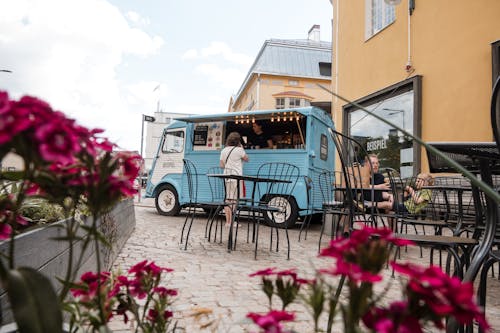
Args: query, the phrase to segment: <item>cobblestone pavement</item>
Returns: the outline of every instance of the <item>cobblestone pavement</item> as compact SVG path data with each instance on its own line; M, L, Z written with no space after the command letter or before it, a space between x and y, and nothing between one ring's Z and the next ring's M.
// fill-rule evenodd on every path
M159 265L175 269L165 282L170 287L178 289L179 293L174 304L174 310L180 326L185 327L187 332L228 332L232 333L256 331L256 327L245 317L247 312L266 312L267 299L259 287L260 279L247 277L250 273L269 267L277 267L284 269L296 267L300 276L312 277L315 268L326 266L332 261L317 257L319 225L312 225L306 240L298 241L298 229L290 230L291 252L291 259L287 260L283 232L279 252L269 252L269 228L263 226L260 230L258 256L254 261L254 244L246 242L246 222L240 223L237 249L229 254L227 250L227 230L223 229L223 243L209 242L204 236L206 218L201 213L193 224L187 250L181 248L179 242L184 216L168 217L158 215L150 199L142 199L142 203L136 203L135 210L137 224L134 232L121 251L114 266L123 270L144 259L153 260ZM498 279L490 277L488 284L487 317L493 327L492 332L500 332L500 283ZM297 319L293 326L296 332L313 332L308 313L300 306L295 306ZM384 280L390 284L385 300L400 298L400 285L398 280L390 278L392 271L386 270ZM209 328L201 329L192 316L197 311L202 311L209 308L212 312L210 317L215 323ZM428 263L428 252L424 252L424 257L420 258L418 248L410 248L407 252L403 251L401 261L410 261L422 264ZM112 329L116 332L130 332L131 328L118 322L112 322ZM327 245L328 239L324 239L323 246ZM336 332L340 331L338 322ZM380 291L385 287L381 284Z

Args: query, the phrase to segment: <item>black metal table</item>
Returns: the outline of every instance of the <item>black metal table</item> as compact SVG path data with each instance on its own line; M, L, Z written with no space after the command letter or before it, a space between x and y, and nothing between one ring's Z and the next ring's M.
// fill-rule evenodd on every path
M240 195L240 181L248 181L253 182L251 199L253 204L255 200L254 196L257 183L291 183L291 180L286 180L256 176L245 175L229 174L207 174L208 177L214 177L218 178L236 180L237 182L237 200L236 205L239 206L241 200ZM233 244L233 226L235 222L236 214L232 214L232 218L228 238L228 252L230 252L232 248ZM287 237L288 239L288 232Z
M480 177L481 181L493 188L493 175L500 175L500 152L496 142L429 142L429 144L443 153L461 165L467 170ZM485 195L486 208L485 212L484 231L483 236L478 245L475 249L474 254L463 278L463 282L473 282L476 278L482 266L488 257L494 241L499 215L499 202L490 195ZM433 154L427 150L428 159L431 172L435 173L446 172L457 172L457 170L447 164L445 160L439 156ZM476 212L476 223L482 223L482 207L479 188L472 182L473 199ZM459 329L459 324L455 318L450 318L447 324L447 332L457 332Z
M479 175L482 181L492 187L493 185L492 174L500 174L500 154L496 142L429 142L429 144L436 148L460 164L466 169L477 175ZM478 247L464 276L463 281L472 281L476 278L481 266L492 246L497 226L498 218L498 204L490 197L486 195L486 218L484 224L484 233L483 238ZM430 172L436 173L445 172L456 172L458 171L451 167L440 157L427 151L428 161L429 159ZM473 196L476 212L480 212L482 208L480 200L479 189L472 183ZM482 223L480 214L475 214L479 216L475 219L477 223Z

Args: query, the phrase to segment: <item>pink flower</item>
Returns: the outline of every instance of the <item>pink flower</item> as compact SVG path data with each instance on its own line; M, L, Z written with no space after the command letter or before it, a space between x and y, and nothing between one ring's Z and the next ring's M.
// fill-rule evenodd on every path
M325 273L336 276L339 275L344 275L348 277L352 280L358 282L368 282L373 283L378 282L382 280L382 276L378 274L374 274L366 270L362 270L360 266L354 263L350 263L340 260L339 259L336 266L328 269L323 269L319 272Z
M40 155L48 162L60 163L64 165L72 163L75 159L74 154L78 153L81 149L78 139L73 130L73 120L64 119L59 121L52 121L42 125L37 128L35 133L35 137L38 141Z
M5 223L1 223L0 226L0 240L10 239L12 232L12 228L9 224Z
M293 313L291 313L284 311L279 311L273 310L263 315L255 313L248 313L247 317L253 320L255 324L257 324L260 328L264 329L264 333L282 333L283 331L280 322L285 321L293 321L295 317Z
M376 307L371 308L362 318L364 324L370 329L376 332L383 333L419 333L423 332L420 324L417 318L408 311L408 303L399 301L391 303L388 309L384 308Z
M412 264L404 264L390 263L395 271L409 276L410 279L407 286L409 301L417 304L424 303L435 314L442 318L450 315L455 317L460 323L464 324L475 320L486 330L489 326L482 312L474 302L475 297L473 290L473 286L471 282L462 283L459 278L449 276L436 266L431 266L426 268ZM438 328L442 326L441 321L434 321Z
M153 322L155 322L158 317L158 311L154 309L149 309L147 317L147 319Z
M174 296L175 296L178 294L177 290L173 289L169 289L164 287L155 287L154 289L153 287L153 292L154 292L158 293L161 297Z
M3 144L12 140L13 137L19 133L27 129L30 125L29 114L28 110L24 109L13 108L11 103L8 98L8 94L6 92L0 91L0 144Z
M260 270L256 272L249 275L250 277L261 276L265 276L274 275L275 273L275 268L265 268L267 269Z

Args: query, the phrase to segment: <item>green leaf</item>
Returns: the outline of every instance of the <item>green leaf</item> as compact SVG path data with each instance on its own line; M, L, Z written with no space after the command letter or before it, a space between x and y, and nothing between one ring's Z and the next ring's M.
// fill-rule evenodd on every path
M9 270L6 277L5 286L19 331L21 333L44 333L48 332L55 333L62 333L62 314L57 296L49 280L39 272L29 267L22 267L17 269Z
M3 172L2 173L2 178L5 179L13 181L17 181L22 180L25 178L24 171L5 171Z

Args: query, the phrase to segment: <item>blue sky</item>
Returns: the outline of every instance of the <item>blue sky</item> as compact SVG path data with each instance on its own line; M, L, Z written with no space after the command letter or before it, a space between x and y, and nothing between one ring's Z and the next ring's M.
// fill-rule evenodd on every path
M106 135L124 149L140 150L141 114L153 114L158 102L163 111L181 113L218 113L227 111L229 99L238 89L265 40L270 38L291 39L305 39L312 24L321 25L321 40L331 41L332 8L329 0L258 0L251 1L231 0L50 0L0 0L0 69L11 69L12 73L0 73L0 90L7 90L14 99L26 94L40 97L86 126L104 128Z

